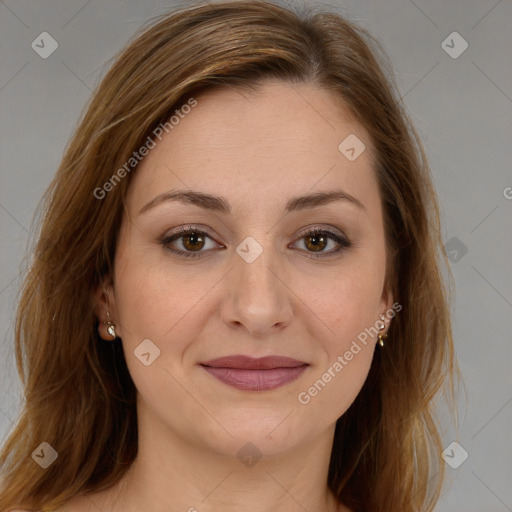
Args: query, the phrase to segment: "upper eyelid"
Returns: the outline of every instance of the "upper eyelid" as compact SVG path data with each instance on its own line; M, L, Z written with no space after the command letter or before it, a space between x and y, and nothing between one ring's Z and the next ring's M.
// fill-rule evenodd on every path
M221 243L216 240L214 235L211 234L208 228L194 225L178 226L172 233L163 235L162 239L168 239L174 237L180 238L179 234L184 237L189 231L194 232L203 233L218 243ZM333 226L313 225L300 229L297 236L301 237L307 235L313 231L326 232L328 233L332 231L332 234L336 235L348 241L349 239L343 231Z

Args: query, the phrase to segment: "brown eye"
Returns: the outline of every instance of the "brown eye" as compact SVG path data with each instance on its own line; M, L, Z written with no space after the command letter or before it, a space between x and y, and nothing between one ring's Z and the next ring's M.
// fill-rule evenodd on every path
M169 236L163 238L160 242L165 249L182 256L189 257L200 257L203 252L208 252L203 250L207 244L207 240L213 240L206 232L190 227L185 228L181 227L177 232ZM180 244L176 247L178 241ZM207 247L208 250L211 247Z
M207 244L208 239L213 241L212 237L203 231L190 226L178 229L175 233L161 239L160 242L165 249L181 256L190 257L200 257L202 253L209 251L203 250ZM351 242L341 234L325 229L315 228L301 236L300 241L304 240L304 251L312 257L326 257L340 253L345 249L351 247ZM339 247L329 250L325 250L332 242ZM217 248L224 248L222 245L217 243ZM176 247L176 242L180 242L181 247ZM215 248L213 243L213 247L206 247L206 249Z
M304 237L306 241L305 244L307 247L309 249L316 252L324 250L328 243L329 238L321 234L316 234L315 234Z
M194 232L194 233L183 236L183 245L187 250L194 251L201 250L204 246L205 240L202 234Z
M341 235L332 231L318 228L315 228L303 234L300 240L304 242L305 251L313 257L327 257L339 253L345 249L349 248L352 244L348 239ZM334 246L338 245L338 249L324 250L328 247L330 242L334 242ZM310 254L312 253L318 253L316 254Z

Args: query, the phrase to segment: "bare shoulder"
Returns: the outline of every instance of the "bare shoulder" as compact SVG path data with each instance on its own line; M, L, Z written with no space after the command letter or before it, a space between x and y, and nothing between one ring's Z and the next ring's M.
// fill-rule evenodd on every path
M90 499L83 495L76 495L65 503L65 504L58 508L52 512L93 512L93 510L97 512L97 508L94 507Z
M82 496L78 496L73 498L60 507L51 512L93 512L93 508L90 508L91 503L86 500ZM30 510L22 509L12 509L7 512L31 512Z
M85 496L79 495L72 498L64 504L56 509L52 509L52 512L98 512L98 508L94 509L90 501ZM7 512L32 512L31 510L21 509L14 509Z
M73 496L60 507L51 512L108 512L112 511L116 500L118 498L117 491L117 484L107 489L99 490L86 493L82 492Z

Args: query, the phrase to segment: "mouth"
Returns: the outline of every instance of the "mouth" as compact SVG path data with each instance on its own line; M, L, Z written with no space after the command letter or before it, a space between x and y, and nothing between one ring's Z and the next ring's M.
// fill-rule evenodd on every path
M310 364L290 358L279 356L269 356L261 358L255 358L239 355L235 355L211 360L200 364L208 373L222 382L235 388L248 391L264 391L278 388L295 380L305 371Z

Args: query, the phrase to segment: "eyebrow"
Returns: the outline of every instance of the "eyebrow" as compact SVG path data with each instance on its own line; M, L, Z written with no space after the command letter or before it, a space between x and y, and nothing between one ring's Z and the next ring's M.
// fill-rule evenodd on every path
M160 194L143 206L139 213L139 215L158 205L168 201L176 201L185 204L194 205L206 210L218 212L226 215L231 214L231 207L229 203L225 198L200 192L187 190L176 190ZM339 201L347 202L348 204L352 204L363 210L367 209L358 199L347 193L341 190L332 190L330 191L320 192L291 198L287 203L285 207L285 213L313 208Z

